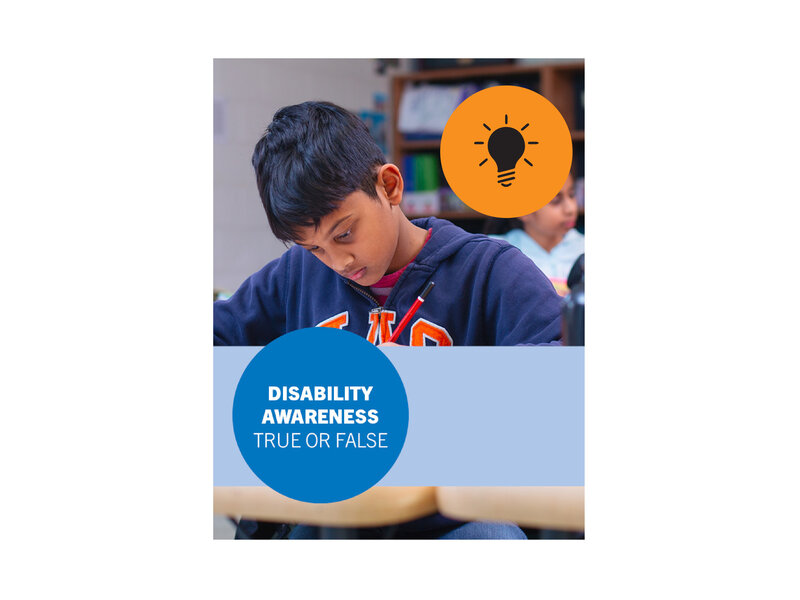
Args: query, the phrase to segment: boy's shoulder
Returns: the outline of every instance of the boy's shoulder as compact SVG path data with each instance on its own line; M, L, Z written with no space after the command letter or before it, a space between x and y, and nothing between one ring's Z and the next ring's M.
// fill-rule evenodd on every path
M414 224L425 229L432 229L432 236L417 258L417 262L424 263L441 262L446 259L461 258L476 255L491 255L506 251L512 248L506 241L489 237L483 234L470 233L447 220L431 217L420 219L414 219Z

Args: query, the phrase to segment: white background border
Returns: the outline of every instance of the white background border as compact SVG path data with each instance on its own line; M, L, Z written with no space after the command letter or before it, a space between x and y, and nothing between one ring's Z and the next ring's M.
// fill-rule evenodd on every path
M798 134L792 19L769 1L739 9L729 3L585 3L437 8L431 2L318 7L233 2L210 9L195 3L45 3L13 6L3 18L3 202L2 237L5 331L3 444L8 586L34 598L76 589L83 597L172 597L193 594L245 598L251 593L404 598L415 589L427 597L531 595L550 597L790 597L796 560L783 547L797 539L797 416L795 280L797 193L792 184ZM514 56L586 57L587 291L587 540L580 542L369 542L245 543L213 541L211 511L212 57Z

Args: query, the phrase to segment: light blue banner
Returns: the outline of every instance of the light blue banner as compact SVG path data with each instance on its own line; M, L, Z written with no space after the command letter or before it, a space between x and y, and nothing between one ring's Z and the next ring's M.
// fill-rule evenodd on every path
M419 348L389 347L382 349L398 371L407 392L410 418L406 442L397 462L378 485L391 486L568 486L584 484L584 347L471 347ZM250 470L241 455L234 439L232 420L233 397L241 374L260 347L215 347L214 352L214 486L259 486L263 484ZM309 369L313 369L313 361L325 358L309 356Z

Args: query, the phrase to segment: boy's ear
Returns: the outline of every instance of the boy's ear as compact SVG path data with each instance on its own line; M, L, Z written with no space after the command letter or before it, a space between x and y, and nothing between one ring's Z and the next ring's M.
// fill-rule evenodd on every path
M395 206L400 204L402 199L403 187L403 180L400 171L396 165L388 163L381 166L377 175L377 187L383 190L390 204Z

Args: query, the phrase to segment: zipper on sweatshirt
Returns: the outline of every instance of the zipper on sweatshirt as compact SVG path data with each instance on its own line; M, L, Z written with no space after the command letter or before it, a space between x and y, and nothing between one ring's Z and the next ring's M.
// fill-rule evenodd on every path
M376 321L379 332L380 328L381 314L383 310L376 298L371 294L360 288L352 284L348 280L346 282L350 287L363 296L367 298L376 305L370 309L370 315L374 314L378 315ZM379 334L375 338L377 341Z
M378 306L370 310L370 315L378 315L375 322L379 332L381 325L381 314L383 311L382 307ZM379 336L376 336L376 340L377 340Z
M371 294L351 283L349 280L345 280L345 283L354 290L371 301L380 311L381 307L379 301Z
M370 316L377 315L374 321L370 318L370 322L371 328L373 322L376 329L375 334L374 341L374 345L378 345L382 341L381 336L382 322L382 317L383 307L380 306L370 309ZM372 330L370 328L370 333ZM368 337L369 340L369 334Z

